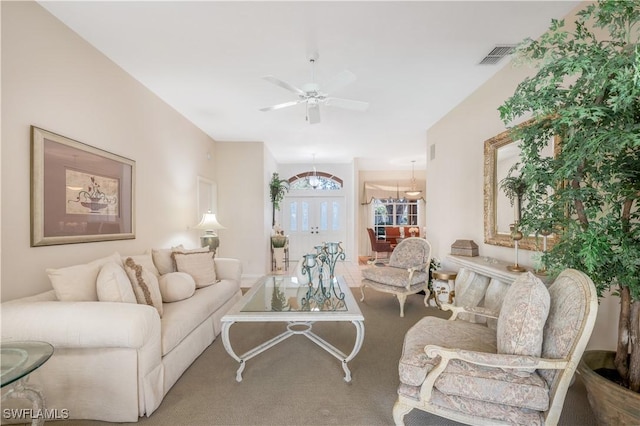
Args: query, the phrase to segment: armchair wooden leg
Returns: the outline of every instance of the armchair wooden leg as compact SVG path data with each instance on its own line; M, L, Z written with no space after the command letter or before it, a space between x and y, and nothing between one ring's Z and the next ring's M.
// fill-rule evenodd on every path
M393 416L394 422L396 426L404 426L404 416L409 413L412 409L412 407L402 403L398 400L397 400L393 408Z
M400 317L404 317L404 306L407 296L405 295L399 295L398 293L397 297L400 305Z
M424 289L425 293L424 302L425 307L429 307L429 300L431 296L432 292L428 289L430 288L426 288Z
M363 302L365 298L364 291L365 285L363 284L360 286L361 296L360 302Z

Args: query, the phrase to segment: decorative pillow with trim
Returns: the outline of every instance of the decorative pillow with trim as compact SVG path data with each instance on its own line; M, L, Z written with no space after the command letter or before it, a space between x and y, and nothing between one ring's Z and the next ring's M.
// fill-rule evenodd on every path
M192 276L184 272L171 272L161 276L158 281L163 302L168 303L174 302L190 298L195 293L196 285L195 281Z
M141 265L135 263L132 257L128 257L125 261L125 270L128 276L136 297L137 303L152 306L157 310L160 316L162 316L163 310L162 301L162 297L160 292L158 280L155 274Z
M172 257L173 251L181 251L185 249L182 245L178 245L169 249L152 249L152 258L155 265L160 275L162 275L173 272L176 272L175 263Z
M151 253L144 253L144 254L129 256L123 256L122 259L123 264L125 263L127 258L131 258L135 263L142 266L149 271L153 273L157 277L161 276L154 263Z
M125 271L121 265L116 262L111 261L103 265L98 275L96 287L99 301L107 302L138 303L130 281Z
M56 294L57 299L61 301L98 301L98 296L96 286L98 274L104 264L113 261L122 266L122 261L119 254L116 252L111 255L85 264L81 264L57 269L47 268L46 272L51 282Z
M192 276L196 284L196 288L202 288L214 284L218 282L215 269L214 258L214 253L209 251L204 252L190 251L188 252L174 252L172 255L176 263L177 271L187 273Z
M519 276L506 292L497 323L497 353L504 354L525 355L539 357L542 351L543 337L543 332L550 308L550 295L544 283L530 272Z

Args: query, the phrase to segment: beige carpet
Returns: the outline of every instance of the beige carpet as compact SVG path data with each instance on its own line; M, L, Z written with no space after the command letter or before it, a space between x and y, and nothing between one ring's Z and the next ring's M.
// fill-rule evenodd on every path
M344 374L339 361L303 336L294 336L247 362L241 383L235 382L235 374L238 364L226 353L220 337L196 360L169 392L159 408L148 418L141 418L137 424L142 426L151 425L169 426L180 425L392 425L392 407L395 401L398 382L397 368L404 332L424 315L444 315L434 308L425 308L419 295L410 296L405 309L405 318L400 318L398 303L392 296L367 290L367 301L360 303L365 319L365 335L363 347L355 359L349 363L354 378L349 385L343 381ZM282 324L234 324L231 329L231 340L237 353L241 353L281 332ZM584 388L578 379L569 391L559 425L596 425L588 404ZM314 325L314 330L348 354L353 344L356 329L350 324L323 323ZM413 409L405 418L406 425L458 425L453 422ZM57 422L56 425L101 425L105 422L76 421ZM353 292L359 297L359 289Z

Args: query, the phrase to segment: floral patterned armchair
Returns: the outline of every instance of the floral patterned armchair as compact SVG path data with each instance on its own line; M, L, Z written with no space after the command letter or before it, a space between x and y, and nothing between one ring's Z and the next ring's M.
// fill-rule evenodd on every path
M398 299L400 306L400 316L404 318L404 304L408 295L417 293L423 290L427 293L425 297L425 305L427 304L428 294L429 268L431 257L431 245L423 238L411 237L403 240L397 245L390 258L387 266L378 267L374 266L362 270L361 295L361 301L365 301L364 288L368 286L379 291L394 294Z
M404 416L415 408L463 423L478 425L513 424L540 425L554 425L558 422L568 387L591 334L597 313L597 295L593 282L585 274L568 268L560 274L549 288L531 273L522 274L508 289L498 315L492 314L497 320L497 329L465 321L454 321L456 315L465 309L455 307L453 316L448 320L432 317L424 317L406 333L399 365L400 384L393 414L396 425L402 425ZM491 316L485 308L472 308L473 314Z

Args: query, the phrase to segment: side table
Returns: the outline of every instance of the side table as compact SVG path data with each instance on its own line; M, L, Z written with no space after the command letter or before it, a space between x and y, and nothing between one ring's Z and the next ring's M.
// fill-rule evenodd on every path
M14 341L0 342L0 383L2 390L2 401L12 398L28 399L33 404L31 413L32 425L43 425L46 415L46 410L44 397L40 390L27 383L29 374L41 366L50 358L54 351L53 345L45 342L29 341L22 342Z
M455 280L457 276L457 272L441 270L431 272L433 280L432 285L432 291L429 297L429 303L432 298L437 307L441 309L441 304L440 295L444 295L447 299L447 303L452 304L455 296Z

